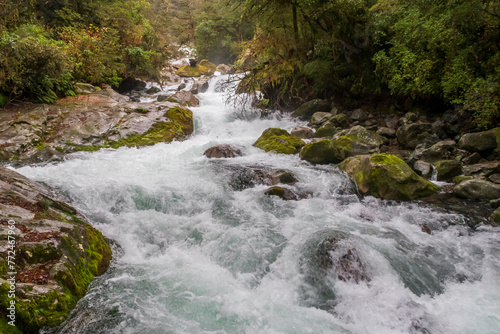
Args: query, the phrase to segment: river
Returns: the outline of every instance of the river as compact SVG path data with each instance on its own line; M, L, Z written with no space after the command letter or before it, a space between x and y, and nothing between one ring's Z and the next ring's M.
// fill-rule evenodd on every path
M314 166L294 156L265 153L252 145L264 130L270 127L278 127L288 130L303 123L279 114L259 118L224 103L228 90L222 91L216 83L226 76L213 78L208 92L199 95L201 105L192 109L195 116L195 133L187 140L137 149L132 148L73 154L61 163L19 168L20 173L53 186L87 217L105 236L113 240L114 259L109 270L90 285L88 293L59 328L41 333L113 334L124 333L162 334L169 333L267 334L276 333L354 333L387 334L396 333L491 334L500 332L500 232L484 225L473 231L467 226L469 217L435 208L420 202L399 203L358 196L355 187L334 165ZM356 252L369 279L360 281L339 279L333 269L316 270L310 259L318 244L338 234ZM246 167L268 169L284 169L294 173L299 182L293 186L294 191L309 194L303 199L292 202L265 195L266 185L238 189L231 185L235 172ZM232 159L207 159L203 154L206 149L217 144L233 144L242 148L245 155ZM432 230L432 234L422 232L423 224Z

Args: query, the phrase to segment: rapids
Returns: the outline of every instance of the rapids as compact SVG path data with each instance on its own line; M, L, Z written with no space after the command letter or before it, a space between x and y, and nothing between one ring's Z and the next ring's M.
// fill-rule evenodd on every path
M500 333L500 232L485 225L472 232L467 224L470 217L436 208L420 202L398 203L359 196L352 184L334 165L314 166L293 156L266 153L252 146L263 131L272 126L289 130L304 123L277 113L262 118L223 102L231 90L216 84L226 76L218 76L212 80L209 91L200 95L201 105L192 109L195 116L195 132L189 140L136 149L132 148L73 154L62 162L17 169L20 173L53 186L87 217L104 235L113 241L114 259L109 270L91 284L88 292L61 327L41 333L111 334L126 333L160 334L171 333L246 333L250 334L293 333L353 333L388 334L395 333L492 334ZM360 258L370 279L358 282L340 280L331 269L318 270L309 259L316 246L331 235L343 235ZM293 188L310 196L297 201L287 201L264 195L265 185L236 191L228 182L233 172L242 166L289 170L300 180ZM217 144L232 144L243 148L244 156L231 159L208 159L202 154L206 149ZM421 230L424 224L433 230L431 236Z

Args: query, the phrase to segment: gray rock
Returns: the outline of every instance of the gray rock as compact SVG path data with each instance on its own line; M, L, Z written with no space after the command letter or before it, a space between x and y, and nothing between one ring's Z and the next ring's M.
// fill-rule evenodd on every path
M336 115L329 120L335 127L339 127L343 129L349 128L351 124L351 119L345 114L341 113Z
M290 135L305 139L313 138L314 134L314 132L312 129L305 127L296 127L291 131Z
M447 181L452 179L453 177L458 176L462 174L462 167L460 162L456 160L443 160L435 162L435 166L437 174L437 180L440 181Z
M405 148L409 148L414 149L418 144L424 143L432 145L440 141L440 138L434 133L428 132L433 130L431 124L424 122L418 121L414 123L405 123L399 127L396 133L396 136L400 145L401 145Z
M421 160L417 160L414 164L413 166L413 170L419 175L429 180L432 175L433 170L432 169L432 165L429 163Z
M494 149L498 146L497 145L496 136L491 132L484 131L484 132L473 133L469 133L465 134L460 138L459 143L459 147L465 150L472 152L482 152Z
M420 159L429 162L434 162L440 160L448 160L453 158L456 153L456 142L452 140L445 140L437 143L426 149L421 152Z
M316 99L307 102L303 104L293 112L292 116L300 118L302 120L309 120L315 112L329 112L331 109L331 105L329 101L320 99Z
M488 178L490 181L495 183L500 184L500 173L497 173L490 175Z
M205 151L204 154L207 158L233 158L238 156L242 156L242 152L239 148L232 145L225 144L221 144L210 148Z
M479 161L483 158L476 152L473 153L467 156L462 159L462 163L465 165L470 165L479 163Z
M379 127L376 133L382 136L389 138L394 138L396 135L396 130L392 129L388 127Z
M500 173L500 161L494 161L490 162L480 163L477 164L464 166L464 175L468 176L483 177L487 177L491 175L496 173Z
M315 112L311 118L310 123L314 125L320 125L324 123L330 119L334 117L331 113L327 112Z
M146 93L151 95L154 94L158 93L162 90L161 89L155 86L150 87L147 91L146 89Z
M84 83L75 83L73 91L78 95L87 95L95 92L100 89L90 84Z
M491 200L495 199L500 198L500 185L487 181L479 179L473 179L459 183L454 189L454 194L459 197L463 198L472 199L484 199Z
M360 109L356 109L350 114L351 119L356 121L363 122L367 120L368 118L367 114L361 109L359 108Z

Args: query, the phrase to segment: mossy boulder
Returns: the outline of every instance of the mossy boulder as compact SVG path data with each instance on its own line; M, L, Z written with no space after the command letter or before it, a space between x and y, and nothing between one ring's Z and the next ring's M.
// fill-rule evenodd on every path
M329 121L325 123L319 128L317 130L314 134L314 137L317 138L331 137L333 136L340 131L341 131L341 128L336 126L333 122Z
M270 188L265 191L265 194L269 196L276 196L284 200L297 200L298 198L296 194L289 189L278 186L275 186Z
M351 119L345 114L341 113L334 116L330 119L330 122L337 127L342 128L340 129L345 129L349 127L351 123Z
M48 187L31 181L23 176L9 169L0 167L0 235L4 236L13 235L15 239L16 260L13 268L7 269L5 260L9 249L8 238L0 238L0 313L0 333L38 333L42 327L55 327L62 322L85 294L94 277L103 274L109 266L112 256L111 249L102 234L94 228L72 207L56 199ZM7 309L11 300L15 300L16 310L16 331L12 331L12 326L7 325ZM14 298L7 298L10 285L6 280L8 272L15 272L16 293Z
M300 159L316 164L322 164L337 163L341 161L338 157L338 151L329 139L324 139L319 141L306 144L300 151Z
M460 162L456 160L440 160L442 161L437 161L434 165L436 169L437 175L437 180L440 181L447 181L452 179L456 176L458 176L462 174L462 167Z
M302 120L310 120L314 113L319 112L330 112L331 108L331 103L326 100L316 99L307 102L303 104L292 113L292 116L300 118Z
M202 75L212 75L214 74L217 66L207 60L201 60L197 65L193 66L187 65L180 68L176 71L176 74L181 77L198 77Z
M348 138L354 142L366 145L372 149L377 149L388 140L386 138L378 134L363 127L358 125L348 129L342 131L338 133L335 137L339 137L343 136Z
M440 191L440 187L429 181L419 176L402 160L394 155L384 154L376 154L374 155L363 155L351 157L339 164L340 170L344 171L355 181L359 191L364 195L369 195L383 199L404 201L409 200L414 200L419 198L428 196Z
M285 130L278 128L270 128L265 130L262 134L254 144L254 146L259 148L267 152L273 152L283 154L294 154L298 153L301 148L306 144L301 138L292 136Z

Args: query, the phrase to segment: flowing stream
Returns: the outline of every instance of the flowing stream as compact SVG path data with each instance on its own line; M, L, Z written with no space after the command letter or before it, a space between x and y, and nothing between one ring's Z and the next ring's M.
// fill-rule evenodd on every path
M138 149L131 148L74 154L61 163L19 168L19 172L35 180L46 182L66 196L107 237L114 241L114 259L110 268L103 276L96 278L67 321L58 328L44 333L135 333L152 334L179 333L270 333L365 333L374 334L411 333L496 334L500 332L500 233L491 227L482 227L472 232L467 225L470 217L432 207L421 202L399 203L358 196L355 187L334 165L314 166L294 156L265 153L252 145L264 130L270 127L289 129L305 123L277 114L262 118L223 103L229 91L216 83L227 78L220 76L213 78L208 92L199 95L201 106L192 109L195 116L195 133L188 140ZM268 186L234 187L235 178L249 168L282 169L293 172L299 182L290 187L297 193L308 194L302 200L288 201L264 194ZM355 251L369 280L340 279L331 267L323 268L314 262L318 247L327 239L341 237L341 244ZM244 156L231 159L208 159L202 154L206 149L217 144L232 144L243 148ZM432 230L432 234L422 232L424 225Z

